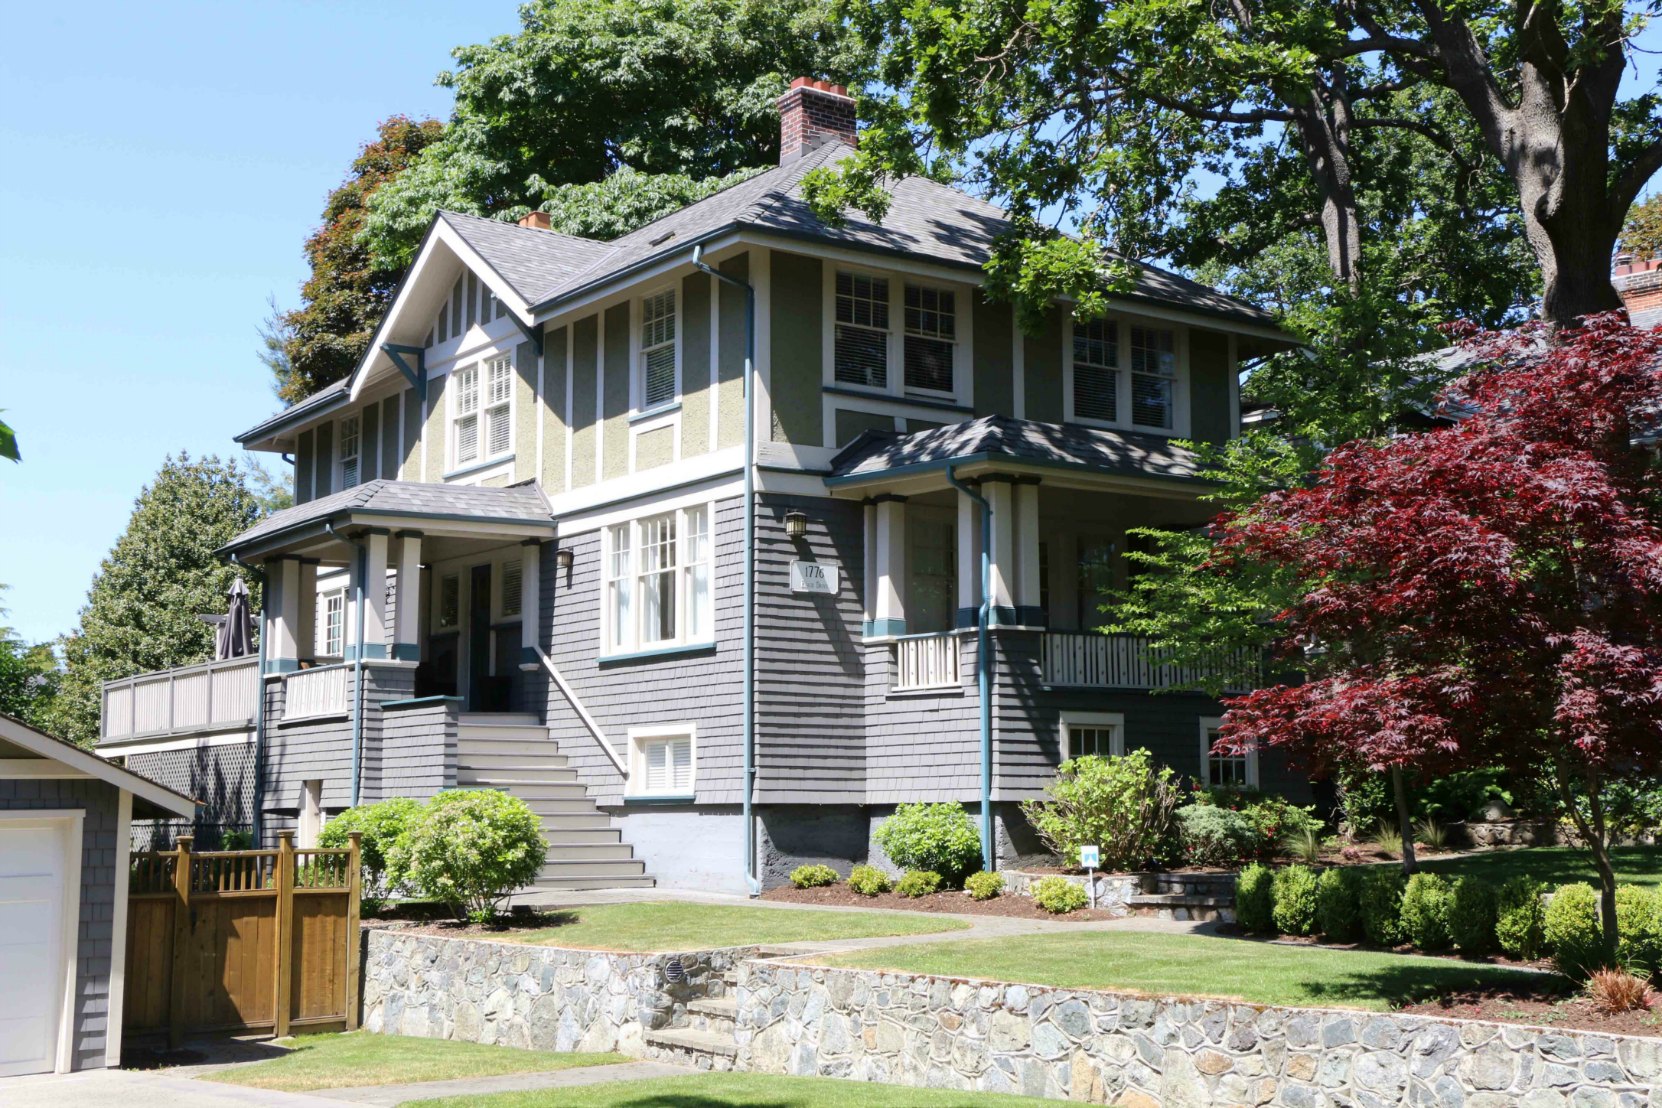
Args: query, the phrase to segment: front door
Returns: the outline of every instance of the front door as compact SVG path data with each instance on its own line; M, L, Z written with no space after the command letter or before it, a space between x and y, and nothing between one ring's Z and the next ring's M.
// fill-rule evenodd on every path
M65 984L65 959L74 957L74 951L65 949L65 884L71 877L66 871L65 828L36 821L0 821L0 980L5 1002L0 1014L0 1077L51 1071L55 1069L61 1000Z
M467 704L470 712L505 711L506 705L497 703L496 684L491 675L492 665L491 602L492 568L490 563L471 567L467 626L469 669Z

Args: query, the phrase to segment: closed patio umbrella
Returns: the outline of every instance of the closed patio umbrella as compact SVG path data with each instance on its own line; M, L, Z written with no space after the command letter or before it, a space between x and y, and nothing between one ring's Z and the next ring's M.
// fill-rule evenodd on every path
M252 655L255 651L253 643L253 630L249 595L245 582L239 577L234 580L228 594L228 605L226 617L217 629L215 658L219 660Z

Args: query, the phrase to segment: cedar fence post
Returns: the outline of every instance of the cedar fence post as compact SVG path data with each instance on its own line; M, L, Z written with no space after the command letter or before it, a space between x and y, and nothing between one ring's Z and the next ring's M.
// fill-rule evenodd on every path
M177 836L174 873L173 938L171 953L171 979L169 995L169 1047L177 1048L184 1039L186 1009L185 994L189 980L186 952L190 945L192 926L190 902L193 834Z
M346 1027L348 1031L357 1031L360 1022L359 970L361 954L360 911L361 879L361 831L349 832L349 844L345 940L346 954Z
M291 1010L293 905L295 855L293 830L278 831L278 850L276 870L276 940L273 960L275 976L274 1001L274 1036L280 1038L288 1036Z

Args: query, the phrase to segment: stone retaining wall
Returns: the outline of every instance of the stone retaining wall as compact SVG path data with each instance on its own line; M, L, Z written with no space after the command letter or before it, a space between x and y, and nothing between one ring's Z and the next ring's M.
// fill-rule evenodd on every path
M1060 876L1090 893L1090 884L1096 884L1094 902L1097 909L1121 918L1130 914L1129 900L1142 892L1142 878L1138 875L1097 873L1089 877L1083 874L1051 874L1013 870L1003 871L1006 891L1009 895L1032 896L1032 885L1047 876Z
M1323 1108L1340 1105L1380 1108L1404 1104L1459 1108L1595 1108L1662 1108L1662 1041L1476 1022L1344 1011L1280 1008L1216 1001L1153 998L925 976L747 961L738 971L738 1070L838 1077L916 1086L1015 1093L1143 1108L1235 1104Z
M556 1051L618 1051L641 1054L643 1032L685 1023L685 1004L720 989L719 976L756 951L753 947L671 954L636 954L577 950L366 929L363 963L363 1027L370 1031ZM671 960L680 963L682 980L672 983L665 978Z

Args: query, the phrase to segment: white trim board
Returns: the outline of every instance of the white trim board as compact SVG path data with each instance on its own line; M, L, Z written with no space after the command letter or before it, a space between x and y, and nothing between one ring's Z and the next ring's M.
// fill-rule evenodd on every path
M114 764L98 756L58 740L6 716L0 716L0 738L42 757L59 762L88 776L100 779L120 789L129 791L158 806L183 817L194 817L196 806L195 801Z

